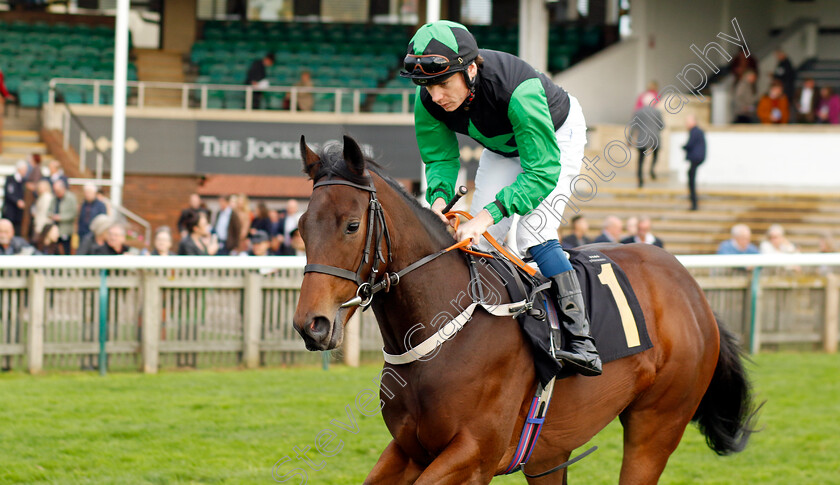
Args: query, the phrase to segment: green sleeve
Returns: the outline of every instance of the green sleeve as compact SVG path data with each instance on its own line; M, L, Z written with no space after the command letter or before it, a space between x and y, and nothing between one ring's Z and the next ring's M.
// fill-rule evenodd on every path
M426 199L431 205L436 198L442 197L448 202L454 195L454 188L460 166L460 153L456 135L443 123L432 116L423 105L421 98L421 87L417 87L415 103L415 128L417 141L422 160L425 165L425 172L427 180L427 186Z
M533 209L556 187L560 173L560 151L557 145L554 128L545 92L539 78L532 78L521 83L512 94L508 110L508 116L512 125L523 171L510 186L504 188L495 196L509 215L517 214L524 215ZM494 222L498 222L505 216L493 201L484 208L493 216Z

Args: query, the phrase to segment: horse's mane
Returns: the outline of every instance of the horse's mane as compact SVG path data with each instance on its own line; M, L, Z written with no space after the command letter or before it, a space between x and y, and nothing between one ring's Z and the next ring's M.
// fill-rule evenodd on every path
M447 230L447 226L431 211L423 206L398 182L385 173L383 167L365 154L365 165L367 169L380 177L404 199L408 205L431 235L442 245L451 245L452 237ZM321 178L333 176L341 178L360 185L368 185L368 180L366 176L360 175L349 168L344 158L342 145L338 143L331 143L322 147L318 153L320 160L319 168L312 178L317 183Z

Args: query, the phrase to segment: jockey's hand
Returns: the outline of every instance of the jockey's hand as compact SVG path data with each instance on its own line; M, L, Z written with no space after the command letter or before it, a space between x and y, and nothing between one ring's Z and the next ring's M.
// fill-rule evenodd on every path
M488 228L494 224L493 216L488 211L483 209L472 219L461 224L456 231L456 240L460 242L466 239L472 239L472 245L477 245L479 242L483 233L487 231Z
M442 198L437 198L431 206L431 210L446 224L454 227L455 221L454 219L447 219L442 212L447 205L446 201Z

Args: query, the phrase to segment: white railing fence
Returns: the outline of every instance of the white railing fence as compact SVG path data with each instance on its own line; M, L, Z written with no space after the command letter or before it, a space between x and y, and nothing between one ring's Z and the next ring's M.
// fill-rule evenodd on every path
M0 258L0 368L25 368L34 373L46 368L138 368L151 374L162 367L258 366L313 361L291 324L306 263L303 257L20 256ZM840 321L840 253L767 256L680 256L681 262L690 269L726 326L740 337L743 345L752 352L790 347L837 352ZM373 312L364 312L349 325L342 354L344 361L356 366L363 351L379 357L382 343Z

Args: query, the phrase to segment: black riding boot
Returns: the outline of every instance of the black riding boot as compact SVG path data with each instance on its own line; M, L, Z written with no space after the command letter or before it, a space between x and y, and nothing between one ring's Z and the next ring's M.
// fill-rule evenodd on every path
M551 278L558 290L560 308L562 321L570 340L568 347L569 351L555 348L555 357L573 366L580 374L588 376L596 376L602 374L602 364L593 340L590 334L590 326L586 315L582 292L575 271L566 271ZM555 338L555 344L559 343L561 339Z

